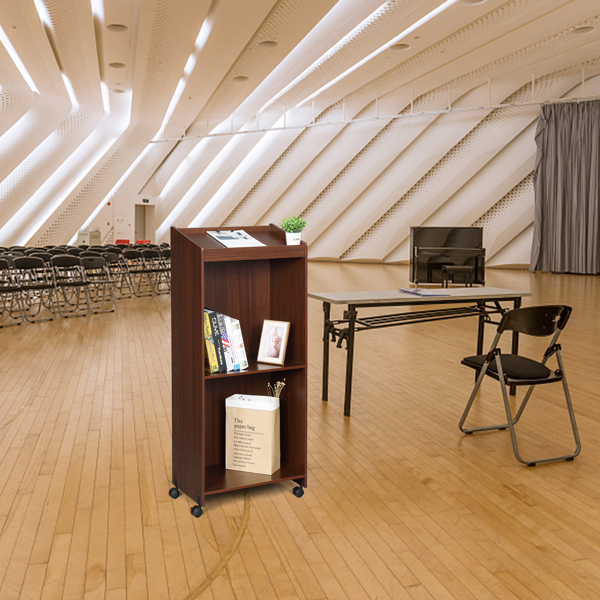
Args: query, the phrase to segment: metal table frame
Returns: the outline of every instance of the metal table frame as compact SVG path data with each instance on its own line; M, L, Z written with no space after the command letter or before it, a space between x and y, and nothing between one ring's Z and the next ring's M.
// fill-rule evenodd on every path
M492 319L492 315L501 315L511 308L520 308L522 297L532 295L528 292L509 290L498 288L452 288L443 290L450 295L438 296L423 296L397 291L370 292L322 293L309 293L308 297L323 301L324 322L323 347L322 401L328 401L329 356L329 343L334 341L339 349L345 340L347 349L345 388L344 415L350 417L351 405L354 347L356 332L410 324L476 316L478 317L477 354L483 354L484 332L485 324L499 324ZM427 309L410 312L358 317L358 309L389 307L394 306L426 306ZM348 305L341 319L331 319L331 304ZM512 353L518 353L518 333L512 332ZM511 302L513 307L505 308L500 302ZM515 387L511 385L510 394L515 395ZM470 304L467 306L455 306L459 304ZM451 305L443 307L439 305Z

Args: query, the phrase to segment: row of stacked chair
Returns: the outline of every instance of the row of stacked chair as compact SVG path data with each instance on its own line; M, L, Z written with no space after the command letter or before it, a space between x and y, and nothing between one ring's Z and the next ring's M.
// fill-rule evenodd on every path
M167 243L160 246L147 244L142 246L56 246L40 248L13 246L9 248L0 247L0 327L30 322L50 321L56 317L86 316L91 313L113 312L116 308L118 299L170 293L170 248Z

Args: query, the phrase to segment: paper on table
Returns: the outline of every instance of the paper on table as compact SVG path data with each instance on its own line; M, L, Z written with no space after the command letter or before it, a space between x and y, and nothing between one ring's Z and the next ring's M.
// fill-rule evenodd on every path
M399 291L419 296L450 296L450 294L439 290L430 289L426 288L400 288Z
M242 230L218 230L214 231L209 231L206 233L228 248L254 247L259 246L264 246L266 245L257 240Z

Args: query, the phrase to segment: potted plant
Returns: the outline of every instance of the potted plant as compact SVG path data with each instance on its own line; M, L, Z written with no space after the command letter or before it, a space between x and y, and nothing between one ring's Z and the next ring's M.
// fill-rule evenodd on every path
M302 231L306 225L306 221L299 217L293 215L293 216L283 219L281 227L286 233L286 241L288 245L295 245L300 244Z

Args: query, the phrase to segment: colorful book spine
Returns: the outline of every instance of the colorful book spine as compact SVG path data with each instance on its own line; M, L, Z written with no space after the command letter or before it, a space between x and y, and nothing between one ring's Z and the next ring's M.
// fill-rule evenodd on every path
M204 335L206 350L206 370L211 373L219 372L219 366L213 339L209 316L205 310L204 315Z
M217 323L218 321L219 332L223 348L224 356L226 364L227 371L234 371L234 364L233 353L225 321L225 315L217 312Z
M233 338L233 329L230 316L224 315L224 321L230 346L230 352L233 362L233 371L240 371L240 366L239 361L237 356L236 347Z
M240 369L244 369L248 368L248 362L246 352L239 320L231 318L233 337L237 357L240 367Z
M217 313L211 310L205 309L208 314L212 333L212 336L215 348L219 368L219 372L226 372L227 368L225 360L223 347L219 330Z

